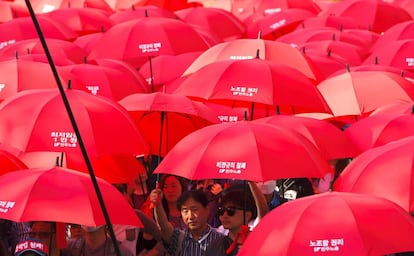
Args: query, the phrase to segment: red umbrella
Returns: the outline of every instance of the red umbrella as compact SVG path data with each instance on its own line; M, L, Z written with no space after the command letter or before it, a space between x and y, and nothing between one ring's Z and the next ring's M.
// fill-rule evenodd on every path
M115 24L117 24L123 22L146 17L158 17L171 18L175 19L178 17L172 11L156 6L142 6L134 7L134 6L131 8L120 10L110 15L109 18L115 22Z
M18 17L27 17L30 15L27 9L22 6L17 4L13 2L5 1L1 1L0 4L0 23L3 23L9 21Z
M204 7L193 7L175 11L175 13L180 19L189 24L195 26L199 26L205 29L219 38L220 42L229 41L240 38L244 37L245 32L246 28L242 21L230 12L220 8Z
M105 0L31 0L31 4L36 14L40 14L50 12L62 8L94 8L102 10L112 14L113 10ZM25 0L15 0L15 2L21 5L26 6Z
M263 0L232 0L231 10L234 14L242 19L254 13L258 13L263 14L270 15L285 9L296 8L303 9L311 12L317 15L320 11L320 7L311 0L303 0L301 1L289 0L269 1Z
M0 142L9 145L26 152L35 151L48 151L65 152L68 158L72 156L81 156L79 145L70 121L66 114L63 102L57 89L27 90L14 95L1 103L0 107ZM126 110L118 104L106 98L95 96L79 90L66 90L67 98L70 103L81 134L83 135L85 146L91 158L117 154L129 154L138 155L147 153L147 145Z
M88 56L97 43L98 42L100 41L103 36L104 32L100 32L98 33L94 33L81 36L79 36L72 42L77 45L86 51ZM90 62L89 59L88 62Z
M111 68L116 69L122 72L124 77L125 76L129 76L131 80L137 81L136 82L140 87L140 91L143 92L151 92L151 88L150 85L145 79L141 73L130 64L126 62L121 60L111 59L97 59L96 61L98 65Z
M286 203L269 212L256 226L241 248L239 255L370 255L374 256L414 250L414 219L403 208L388 200L368 195L340 192L327 192L316 195L300 198Z
M397 103L394 103L385 105L378 108L371 113L370 116L381 115L385 114L388 115L410 114L412 114L414 105L413 103L401 102Z
M346 42L361 47L367 47L371 45L371 41L367 40L367 38L362 37L358 35L355 35L351 33L347 33L345 29L341 31L331 27L319 27L321 28L315 27L316 28L309 27L311 28L305 28L296 30L291 32L276 39L276 41L286 43L293 45L297 45L308 42L312 41L331 40L336 40Z
M273 116L257 119L253 122L258 122L270 124L278 127L282 127L298 133L304 136L316 146L324 155L327 160L330 160L344 158L352 158L358 155L360 151L349 137L336 126L326 121L310 118L286 115L273 115Z
M154 57L151 61L148 61L143 64L139 70L139 73L143 75L148 84L153 84L155 91L163 91L164 85L180 77L184 72L194 61L202 52L201 51L197 52L192 52L175 55L162 55ZM173 66L175 68L170 68Z
M413 156L414 136L410 136L396 141L364 152L353 160L343 171L335 182L334 187L335 191L340 191L367 194L373 195L385 198L398 204L408 212L414 212L414 189L412 185L414 181Z
M52 56L53 60L67 59L75 63L83 63L88 52L72 42L60 39L48 38L46 41L49 50ZM0 50L0 58L7 57L16 56L16 53L20 57L24 55L35 54L45 54L42 44L39 38L35 38L31 39L27 39L18 41L12 44L6 46Z
M348 17L352 18L360 27L368 29L378 33L382 33L394 25L405 21L412 20L412 18L408 12L399 6L384 1L372 0L349 0L347 1L343 1L332 5L320 13L320 15L328 15Z
M411 57L412 52L414 49L414 39L409 39L405 40L400 40L389 42L386 47L376 47L371 53L365 60L362 64L377 64L390 66L399 68L403 70L407 70L413 72L414 70L414 58Z
M165 156L175 144L187 135L201 128L214 123L218 123L219 119L214 115L213 111L199 102L195 102L186 97L181 95L167 94L157 92L148 94L131 94L118 102L127 109L135 121L137 126L149 144L151 152L156 155Z
M28 39L38 38L38 34L31 18L32 17L19 17L4 23L0 25L0 36L1 48L9 44L12 44L18 41ZM52 20L53 19L43 16L36 17L37 18L45 38L52 38L66 40L70 41L75 39L77 35L69 28L63 24Z
M49 17L55 21L64 24L71 29L78 35L83 35L97 32L106 31L115 24L108 16L104 11L94 8L87 8L83 7L81 8L71 7L69 8L60 8L44 14L42 15Z
M393 113L391 114L373 115L358 121L351 125L346 131L348 135L361 150L364 151L374 147L380 146L405 137L414 135L414 116L412 113L408 114L397 114Z
M394 25L386 30L378 39L374 45L372 46L372 50L375 51L376 49L380 49L388 46L388 44L394 41L412 39L414 36L414 23L413 19L408 21L402 22Z
M45 63L38 62L32 61L28 61L17 59L8 60L0 61L0 75L1 79L0 84L1 89L0 92L0 100L3 100L21 91L31 89L37 89L56 88L56 83L49 65Z
M282 178L305 177L322 177L327 173L332 171L319 150L303 136L288 130L270 125L249 121L241 121L237 122L214 124L191 133L178 142L165 157L153 173L167 173L181 176L193 180L213 178L218 179L235 179L255 181L263 181Z
M358 116L367 115L378 107L395 102L412 102L414 98L414 88L412 83L404 78L394 73L377 71L351 71L339 75L328 78L317 85L318 88L330 107L334 116L347 116L351 115Z
M113 58L126 61L132 64L137 68L152 57L160 55L175 55L188 52L206 50L209 46L198 33L189 25L181 21L169 18L153 17L147 17L114 25L111 29L104 33L101 39L95 46L89 56L90 59L95 60L101 58Z
M174 11L187 8L194 6L198 6L200 4L194 3L188 3L187 0L134 0L133 2L133 6L137 7L142 6L157 6L164 9L172 11Z
M259 15L248 23L249 18L246 19L246 38L257 38L259 34L261 38L269 40L273 40L285 34L292 32L300 24L307 18L316 16L315 14L309 11L302 9L296 8L298 9L287 9L281 10L270 15Z
M10 152L5 149L1 148L0 151L0 164L1 168L0 171L0 175L13 171L24 169L28 168L26 164L17 156Z
M35 221L48 221L68 223L74 223L91 226L97 226L106 224L93 184L89 175L65 168L56 167L44 169L45 168L23 170L11 172L0 176L0 200L2 203L0 206L0 218L18 222ZM108 212L109 218L113 224L122 224L142 227L142 224L135 212L126 199L113 185L97 177L97 181Z
M262 104L266 106L254 106L256 109L263 108L267 109L272 108L271 113L276 113L277 105L285 111L296 112L296 113L317 111L322 112L330 112L323 98L311 80L299 71L286 65L276 64L270 61L256 58L255 59L239 60L227 60L214 62L205 66L191 75L181 83L175 92L191 97L221 103L232 106L236 106L240 104L245 107L246 105L253 107L252 103Z
M320 74L317 68L310 59L297 49L286 44L269 40L257 39L238 39L228 42L220 43L211 47L200 55L187 69L184 73L184 75L190 74L196 71L202 67L215 61L225 60L250 59L256 58L258 49L260 53L260 58L266 59L278 64L284 64L297 69L310 78L317 81L322 80L322 74Z
M140 84L133 76L128 76L122 71L115 68L89 64L76 64L72 65L69 65L59 68L58 72L65 81L74 80L71 84L71 88L85 91L95 95L106 97L115 101L117 101L131 94L148 92L148 86Z
M359 28L355 21L351 18L349 17L335 16L323 15L319 15L321 16L310 17L305 19L302 24L298 27L298 31L299 30L303 28L320 27L332 27L339 30L355 28Z
M322 40L320 41L315 41L307 42L298 45L298 48L302 50L307 53L313 53L323 55L328 55L336 56L339 58L343 59L343 62L347 63L352 66L360 65L368 54L368 50L356 45L349 43L340 41L328 40Z

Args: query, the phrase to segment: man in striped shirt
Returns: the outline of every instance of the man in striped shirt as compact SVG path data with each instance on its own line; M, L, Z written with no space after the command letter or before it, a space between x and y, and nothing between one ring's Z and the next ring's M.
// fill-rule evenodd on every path
M188 228L184 231L174 229L172 225L168 220L165 212L161 203L162 195L162 191L156 189L151 193L150 198L151 201L154 205L154 214L161 231L165 247L170 255L193 256L203 256L209 244L213 241L223 236L224 235L217 231L208 224L209 211L207 195L202 191L193 190L184 192L177 201L177 205L181 212L181 215Z

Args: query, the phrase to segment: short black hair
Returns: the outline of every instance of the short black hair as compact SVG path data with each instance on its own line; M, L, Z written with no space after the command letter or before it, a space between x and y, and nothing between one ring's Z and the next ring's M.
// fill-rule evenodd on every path
M209 201L207 195L204 191L196 190L191 190L183 192L177 201L177 207L180 211L183 204L190 199L192 199L201 204L206 208L208 205Z
M254 198L248 186L243 184L236 184L238 185L233 185L224 190L219 201L219 206L223 206L230 203L237 207L244 209L252 213L252 215L251 219L255 219L257 216L257 210Z

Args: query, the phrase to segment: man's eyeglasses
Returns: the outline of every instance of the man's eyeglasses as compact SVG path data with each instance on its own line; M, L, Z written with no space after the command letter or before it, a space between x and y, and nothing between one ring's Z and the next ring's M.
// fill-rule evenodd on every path
M243 208L235 207L223 207L219 206L217 212L219 216L223 216L226 211L227 213L227 215L230 216L234 216L236 212L236 210L243 210Z

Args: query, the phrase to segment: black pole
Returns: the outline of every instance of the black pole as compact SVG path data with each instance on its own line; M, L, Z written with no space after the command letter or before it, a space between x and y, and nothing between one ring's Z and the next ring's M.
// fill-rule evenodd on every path
M90 161L84 144L78 127L71 108L58 74L57 70L50 53L43 34L33 9L31 5L30 0L25 0L27 6L43 47L57 84L70 120L77 138L81 150L97 195L108 229L111 238L117 255L122 256L120 251L110 219L100 190Z

